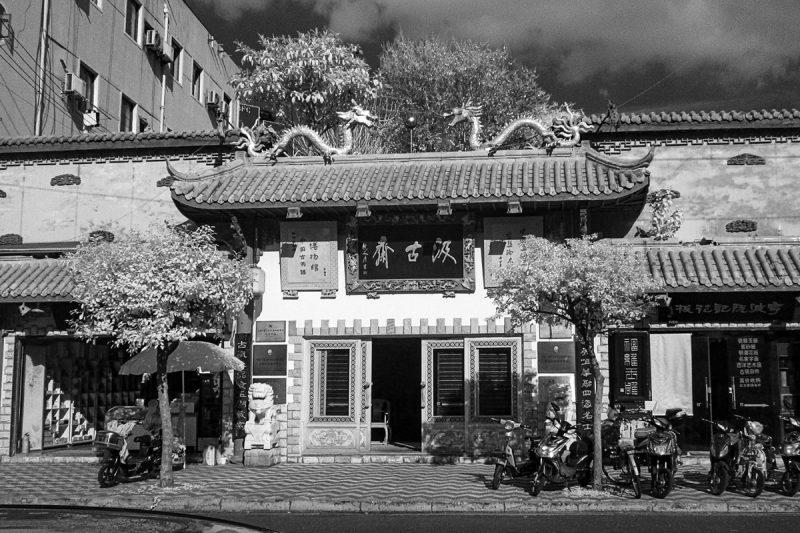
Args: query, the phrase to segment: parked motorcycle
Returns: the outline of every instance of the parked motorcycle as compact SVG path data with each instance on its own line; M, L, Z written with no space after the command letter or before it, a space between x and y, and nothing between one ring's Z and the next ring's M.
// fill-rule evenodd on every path
M781 455L784 463L785 471L780 481L780 489L786 496L794 496L800 487L800 420L794 417L781 417L781 419L790 425L792 429L785 436L781 445Z
M532 429L530 426L522 424L511 419L502 419L492 418L491 421L502 424L505 430L505 442L502 450L498 451L494 455L496 459L494 472L490 486L491 489L496 490L505 478L530 477L537 471L537 458L532 444L529 450L529 460L524 462L518 463L514 455L513 449L511 444L515 431L521 429L526 432L525 439L532 439L531 433Z
M713 432L710 449L710 455L711 467L709 473L709 489L711 494L719 495L726 491L731 479L735 476L739 463L740 442L741 438L740 431L726 421L714 421L707 419L700 419L711 424Z
M160 438L154 438L149 435L142 435L133 438L134 442L138 442L140 446L138 453L129 455L124 462L121 457L121 451L124 441L124 436L111 431L98 431L94 444L99 447L105 447L100 469L98 473L98 482L102 488L111 487L119 483L155 477L159 475L161 459L161 450L162 446Z
M681 419L687 414L681 409L671 409L663 416L650 416L649 427L644 430L637 431L637 439L644 455L642 459L642 464L647 466L650 472L652 481L652 495L658 498L664 498L670 493L674 486L674 478L679 461L680 453L677 440L677 434L672 425Z
M623 439L621 435L621 426L627 422L615 411L615 417L603 421L602 429L603 453L603 473L611 481L619 485L631 485L635 499L641 498L640 470L637 461L638 453L630 439Z
M592 447L590 440L581 436L576 427L561 418L560 408L552 402L551 406L554 416L548 418L554 431L539 441L535 451L538 461L538 467L533 476L531 489L532 495L537 496L546 484L556 482L568 484L572 481L576 481L582 486L586 486L591 479Z
M738 415L733 415L743 421L743 427L741 432L742 442L739 457L739 467L736 474L741 476L742 490L745 495L756 498L763 490L766 479L772 476L777 466L771 437L763 433L763 426L760 422Z

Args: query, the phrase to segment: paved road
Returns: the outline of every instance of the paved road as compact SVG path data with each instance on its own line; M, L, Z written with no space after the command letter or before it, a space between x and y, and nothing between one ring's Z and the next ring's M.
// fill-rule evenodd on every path
M683 467L679 472L676 489L664 501L651 497L645 482L643 499L635 500L629 490L613 486L602 492L574 487L568 490L559 486L549 487L536 498L527 493L525 483L506 483L494 492L487 488L493 465L475 464L442 465L407 463L379 464L305 464L283 463L267 468L245 468L240 465L211 466L195 465L175 473L176 486L162 490L154 480L121 485L108 489L100 489L96 481L97 465L71 464L0 463L0 504L46 504L133 508L176 511L237 512L328 512L351 513L401 512L420 513L452 513L647 512L800 512L800 497L788 498L778 493L775 484L769 484L762 495L754 500L732 490L716 498L706 491L706 473L704 467Z
M768 531L785 532L797 531L800 515L787 513L779 514L678 514L674 513L648 514L625 513L582 514L560 513L540 515L505 514L473 514L469 513L451 514L290 514L251 514L237 515L236 519L255 526L268 527L287 533L345 532L350 533L398 533L403 532L426 533L489 533L493 532L518 533L545 532L549 533L604 532L622 532L673 533L677 531L720 533L736 532L749 533Z

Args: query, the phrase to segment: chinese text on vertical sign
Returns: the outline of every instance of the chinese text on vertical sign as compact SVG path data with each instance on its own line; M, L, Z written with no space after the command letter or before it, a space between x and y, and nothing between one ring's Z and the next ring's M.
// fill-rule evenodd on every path
M578 362L578 378L579 382L576 414L578 418L576 423L585 431L591 431L594 414L593 405L594 377L592 373L591 359L587 351L582 347L580 347L580 356Z
M759 356L758 343L758 338L752 337L737 337L737 358L736 363L739 385L740 388L760 388L762 385L762 378L761 373L762 363Z
M640 351L639 338L625 338L623 342L623 363L624 369L623 394L630 396L639 396L639 375Z

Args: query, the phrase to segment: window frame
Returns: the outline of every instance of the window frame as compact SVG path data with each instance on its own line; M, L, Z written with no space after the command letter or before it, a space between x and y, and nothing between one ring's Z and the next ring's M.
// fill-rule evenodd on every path
M119 133L137 133L136 129L138 126L138 104L123 93L121 93L120 105L119 128ZM123 110L126 102L131 104L130 119L130 129L123 129Z
M467 395L466 386L467 366L464 360L463 342L451 343L451 346L431 346L431 360L432 368L431 385L433 389L431 406L433 418L439 420L456 418L463 420L465 414ZM450 355L455 355L454 361L458 361L460 364L461 375L460 380L460 390L461 400L460 409L453 408L452 409L443 408L442 403L442 390L440 378L441 374L440 356L445 354ZM454 390L452 389L445 389L448 391Z
M126 0L125 15L123 19L124 28L124 33L130 37L136 44L141 46L142 42L142 31L143 9L142 3L137 0ZM131 17L130 11L132 5L134 12L134 17ZM131 29L130 25L132 21L133 26Z
M80 60L78 73L79 77L86 85L88 94L85 99L85 107L84 112L86 112L98 109L98 81L99 77L96 71ZM84 76L84 72L89 75L86 77Z
M468 348L470 376L470 391L471 417L473 421L487 421L491 418L503 417L518 418L519 406L519 385L521 364L522 344L521 338L515 337L471 339L467 340ZM495 413L489 414L480 412L480 362L482 349L495 349L498 348L509 348L509 373L510 403L508 411L504 413Z
M361 358L361 369L365 368L366 362L366 348L365 343L355 340L337 340L335 341L313 341L309 343L309 374L311 382L309 389L309 422L340 423L355 424L357 420L356 414L357 394L356 388L357 362ZM347 351L349 376L348 383L348 401L347 414L327 414L325 408L326 385L325 381L328 350ZM364 389L361 400L363 403L366 392Z
M183 84L183 58L184 48L176 39L172 38L170 45L172 47L173 57L172 63L170 67L170 73L174 82L176 82L182 86Z
M192 95L198 102L203 103L204 83L204 70L197 62L193 60L191 87L191 91Z

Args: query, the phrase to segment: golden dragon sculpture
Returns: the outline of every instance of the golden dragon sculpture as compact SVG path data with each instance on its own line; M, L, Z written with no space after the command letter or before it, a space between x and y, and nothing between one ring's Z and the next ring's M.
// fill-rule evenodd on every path
M278 157L294 137L306 137L314 147L322 153L325 164L331 164L333 160L333 155L348 154L352 152L353 146L353 135L352 130L358 125L373 127L373 114L354 103L348 111L342 112L337 112L338 117L344 121L343 130L343 145L339 147L334 147L327 144L318 133L309 127L304 125L295 126L285 131L275 145L270 151L268 156L274 163Z
M521 117L511 122L493 140L481 142L482 125L480 118L482 114L482 106L477 106L468 101L464 106L452 108L451 112L443 114L444 118L453 117L448 126L452 127L466 120L472 124L469 139L470 147L474 150L486 150L489 156L493 156L496 151L502 146L514 131L524 128L532 128L542 139L542 145L549 155L557 146L577 146L580 142L580 134L591 131L592 127L582 120L576 120L576 116L569 107L565 106L568 116L554 119L550 128L545 127L539 120L529 117Z

